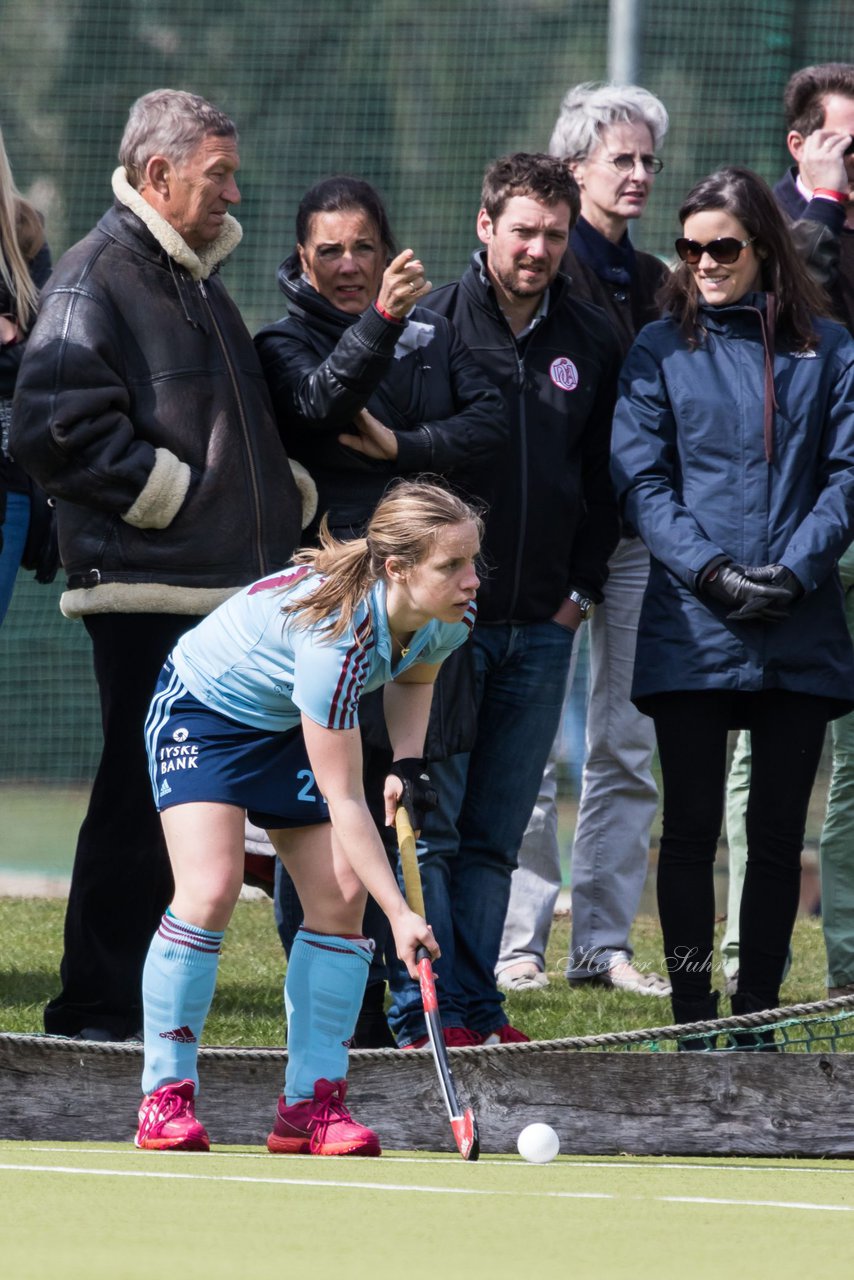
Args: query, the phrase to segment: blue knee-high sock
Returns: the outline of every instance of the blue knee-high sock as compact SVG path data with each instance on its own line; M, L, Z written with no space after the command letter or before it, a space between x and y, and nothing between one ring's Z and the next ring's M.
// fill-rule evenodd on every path
M197 1055L199 1042L215 988L223 932L211 931L183 922L167 910L151 943L143 971L144 1035L145 1058L142 1085L145 1095L167 1082L191 1079L198 1093Z
M347 1077L348 1048L360 1009L373 949L372 940L316 933L301 927L296 935L288 963L285 986L285 1002L288 1030L288 1056L285 1081L286 1102L290 1104L314 1097L314 1083L320 1078L335 1080Z

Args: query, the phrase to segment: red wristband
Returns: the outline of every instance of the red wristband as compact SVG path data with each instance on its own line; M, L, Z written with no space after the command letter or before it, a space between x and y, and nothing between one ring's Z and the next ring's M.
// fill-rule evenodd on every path
M821 187L813 189L813 197L821 197L826 198L838 203L847 203L849 199L849 193Z
M403 321L388 312L375 300L373 305L382 318L396 325L402 325Z

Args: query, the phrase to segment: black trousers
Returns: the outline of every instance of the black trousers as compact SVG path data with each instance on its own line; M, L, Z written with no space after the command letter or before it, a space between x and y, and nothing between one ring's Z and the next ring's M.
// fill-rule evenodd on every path
M656 731L663 782L663 829L659 857L657 889L667 968L673 988L674 1005L685 1009L708 1000L712 985L715 906L713 868L723 817L727 761L727 734L731 727L747 727L751 733L751 778L746 817L748 857L740 914L739 995L752 1009L775 1007L799 901L801 856L809 801L822 750L830 705L824 698L778 690L751 693L704 691L667 694L649 700Z
M99 692L104 743L86 815L79 833L65 922L64 951L60 972L62 991L45 1008L44 1021L47 1033L73 1036L85 1028L98 1028L121 1040L136 1033L142 1025L141 975L150 941L173 894L173 880L159 819L152 796L143 737L144 722L160 669L179 636L198 621L192 616L157 614L102 614L83 619L93 645L94 668Z

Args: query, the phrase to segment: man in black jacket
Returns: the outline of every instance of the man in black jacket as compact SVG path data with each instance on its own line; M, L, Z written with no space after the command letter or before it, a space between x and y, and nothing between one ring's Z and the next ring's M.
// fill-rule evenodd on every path
M794 222L799 222L800 241L830 298L835 316L854 333L854 64L832 63L802 68L790 78L784 96L788 148L796 163L773 188L777 201ZM811 224L821 238L824 251L816 253L803 233Z
M448 1044L507 1042L527 1038L507 1024L494 976L513 868L559 721L575 630L600 598L608 558L618 539L617 514L609 479L610 428L620 356L610 325L599 308L572 299L569 281L558 272L579 203L577 187L563 162L544 155L517 154L492 163L485 176L476 232L484 245L461 280L431 294L431 308L449 317L476 359L503 393L510 424L510 456L488 518L483 554L486 577L478 594L478 619L471 641L478 734L472 751L432 765L441 807L424 821L422 867L427 912L440 945L440 1004ZM402 1047L422 1044L425 1030L417 990L398 973L390 1021Z
M47 1032L103 1040L132 1038L141 1027L141 973L148 946L172 893L170 869L150 788L143 739L144 718L162 664L181 633L237 589L288 561L300 532L300 505L253 344L217 272L243 234L227 209L239 201L237 135L233 121L198 96L161 89L140 98L131 110L113 177L114 204L88 236L63 255L43 296L18 379L12 432L15 457L57 502L60 553L69 584L60 606L68 617L82 617L93 644L104 734L102 756L78 842L66 918L61 992L44 1011Z

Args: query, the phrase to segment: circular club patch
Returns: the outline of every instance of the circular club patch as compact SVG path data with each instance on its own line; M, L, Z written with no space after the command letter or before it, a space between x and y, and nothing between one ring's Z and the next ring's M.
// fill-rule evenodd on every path
M577 387L579 379L576 365L567 357L559 357L552 362L549 372L552 382L558 387L566 391L572 391Z

